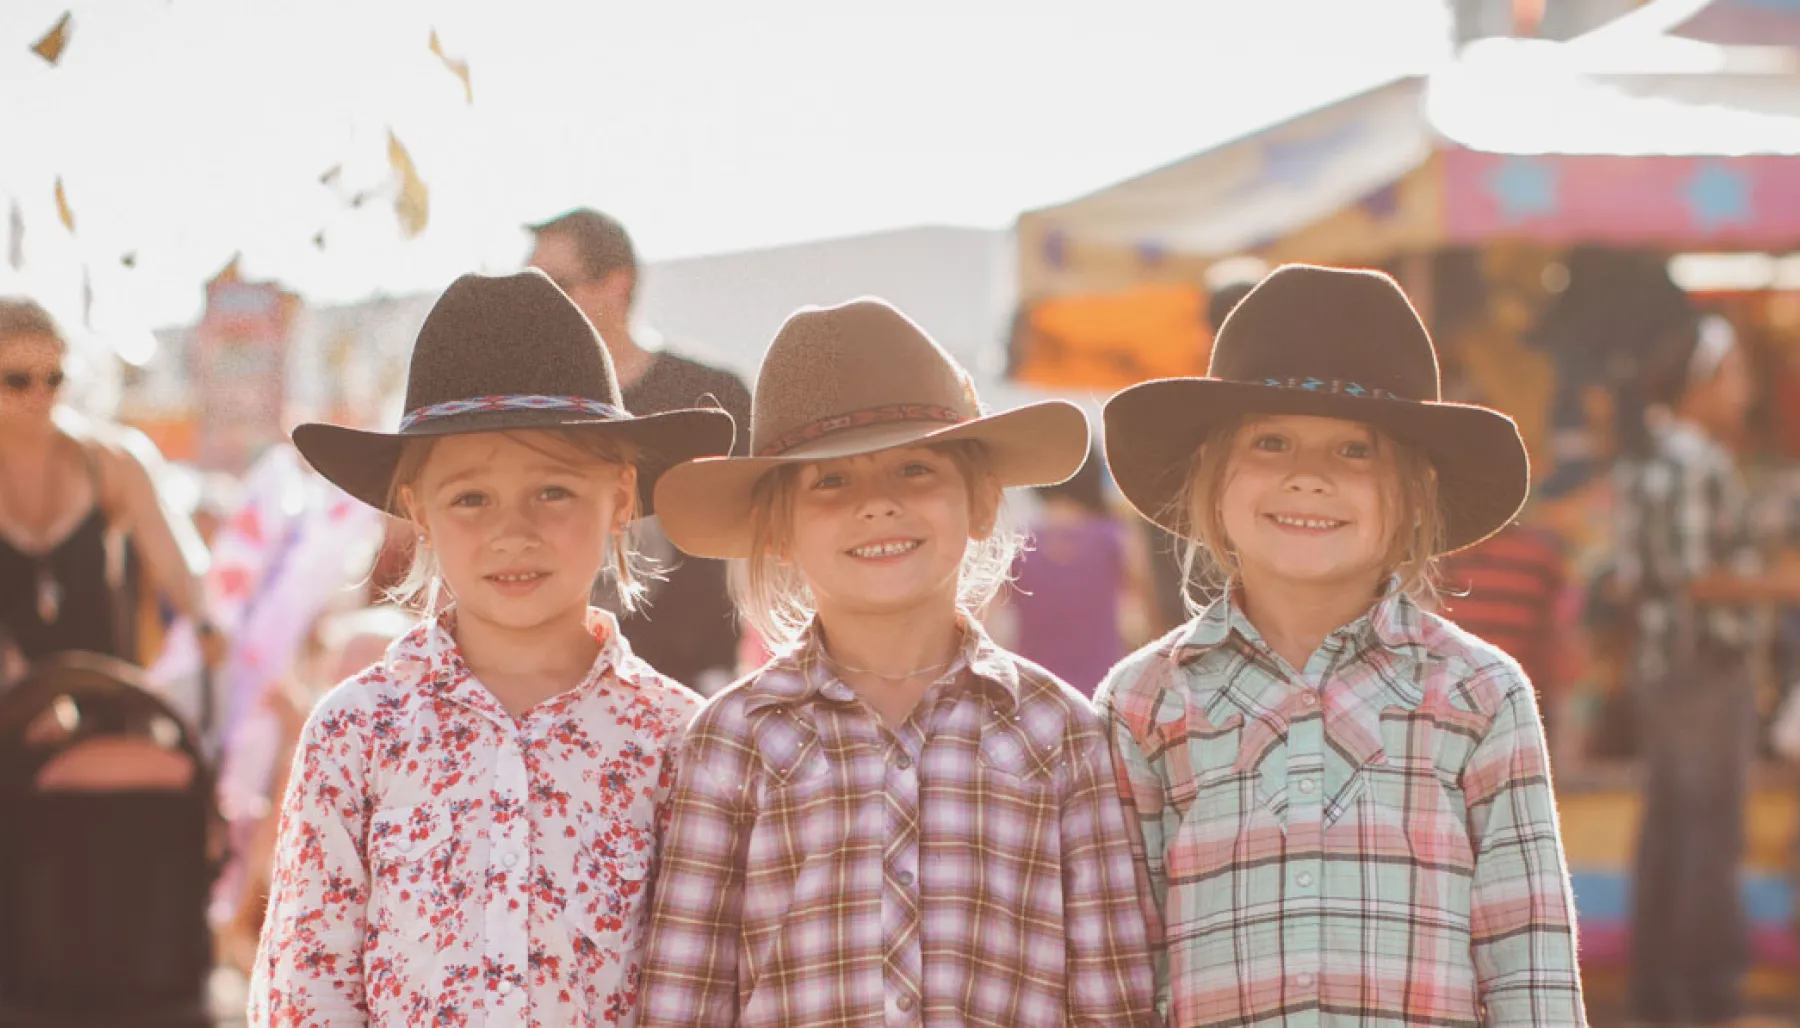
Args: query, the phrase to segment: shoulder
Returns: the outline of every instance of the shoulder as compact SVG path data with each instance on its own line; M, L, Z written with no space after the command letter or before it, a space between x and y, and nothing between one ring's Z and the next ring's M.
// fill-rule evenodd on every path
M658 362L660 366L658 370L672 380L692 384L704 391L747 395L749 391L743 380L734 372L722 366L709 363L697 357L676 349L666 349L659 352Z
M344 680L326 693L308 716L301 743L308 749L324 749L357 759L376 739L397 737L402 726L410 720L409 713L419 684L415 676L389 667L383 660Z
M618 672L619 676L636 689L641 704L654 713L660 722L680 727L685 726L701 706L701 698L689 688L655 670L651 665L634 655L628 658Z
M1090 701L1077 690L1043 667L1009 651L999 649L996 655L1012 664L1016 682L1020 723L1046 743L1055 740L1079 744L1101 738L1100 720Z
M1419 612L1420 624L1426 660L1421 682L1429 705L1434 698L1474 715L1484 722L1491 722L1510 704L1522 698L1535 705L1529 680L1517 661L1496 646L1433 613Z
M1096 692L1095 703L1103 714L1119 720L1141 737L1147 735L1149 727L1156 719L1156 711L1171 695L1179 699L1181 679L1180 650L1192 630L1191 622L1175 629L1124 658L1105 677Z
M770 676L792 675L775 664L769 664L742 678L701 703L688 728L686 743L689 750L721 756L740 754L753 747L752 737L756 715L764 706L759 695Z

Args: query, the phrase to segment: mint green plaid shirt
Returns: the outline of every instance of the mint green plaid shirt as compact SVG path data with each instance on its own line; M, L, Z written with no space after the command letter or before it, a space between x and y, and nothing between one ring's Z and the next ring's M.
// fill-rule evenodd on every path
M1192 623L1122 662L1102 686L1096 702L1109 725L1116 768L1138 857L1147 918L1162 931L1156 958L1159 1003L1173 1025L1585 1025L1577 966L1573 907L1534 694L1516 664L1494 648L1394 594L1327 639L1299 673L1268 649L1230 598L1221 599Z

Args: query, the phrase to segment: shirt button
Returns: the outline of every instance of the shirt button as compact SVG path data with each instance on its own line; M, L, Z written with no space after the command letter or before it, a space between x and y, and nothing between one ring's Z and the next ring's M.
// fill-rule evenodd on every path
M1313 780L1309 779L1302 779L1299 783L1299 789L1302 794L1311 794L1315 788Z
M913 765L913 759L908 755L902 754L896 762L899 769L904 770L910 769Z
M1316 694L1310 690L1302 691L1301 698L1302 705L1310 707L1316 704L1317 698Z
M513 983L509 980L502 980L497 987L497 993L502 996L507 996L513 991Z
M519 855L515 852L507 852L503 858L503 863L506 868L513 868L519 863Z
M1301 974L1296 979L1297 985L1302 988L1310 988L1314 982L1314 977L1310 974Z
M902 995L897 1001L897 1007L903 1011L909 1011L913 1008L914 1002L913 998L909 995Z
M901 871L897 876L898 881L904 886L910 886L914 880L914 876L912 872L908 871Z
M1305 871L1300 871L1296 877L1297 884L1302 888L1309 888L1313 885L1314 877L1311 872Z

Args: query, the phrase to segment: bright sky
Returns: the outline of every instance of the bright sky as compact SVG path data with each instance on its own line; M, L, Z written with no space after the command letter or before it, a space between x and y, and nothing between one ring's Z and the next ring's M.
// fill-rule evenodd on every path
M342 0L73 0L73 37L57 68L28 50L72 0L3 0L0 28L0 292L30 291L77 318L82 267L91 268L97 329L122 331L191 320L201 303L198 285L241 250L247 275L277 279L317 303L439 288L460 271L513 269L526 251L520 223L588 203L621 217L649 260L925 223L1006 226L1021 211L1085 192L1394 73L1424 68L1447 52L1448 22L1441 0L910 0L903 4L829 0L508 1ZM417 239L403 240L387 198L351 210L344 198L388 181L388 129L407 146L431 192L431 224ZM16 197L26 224L24 273L5 263L5 209ZM447 54L472 66L474 102L426 46L435 27ZM73 237L58 223L52 184L62 176L76 223ZM318 180L334 164L344 168L337 194Z

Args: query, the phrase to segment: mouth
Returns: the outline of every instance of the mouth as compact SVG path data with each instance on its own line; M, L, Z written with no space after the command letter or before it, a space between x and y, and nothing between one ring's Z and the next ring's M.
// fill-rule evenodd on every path
M846 551L850 556L865 560L889 559L904 556L918 549L922 544L922 540L912 539L897 539L876 542L857 547Z
M497 588L509 591L529 589L548 577L550 573L546 571L509 571L485 576L486 580Z
M1306 532L1320 532L1331 531L1345 526L1349 522L1341 520L1314 516L1279 513L1264 515L1268 520L1285 529Z

